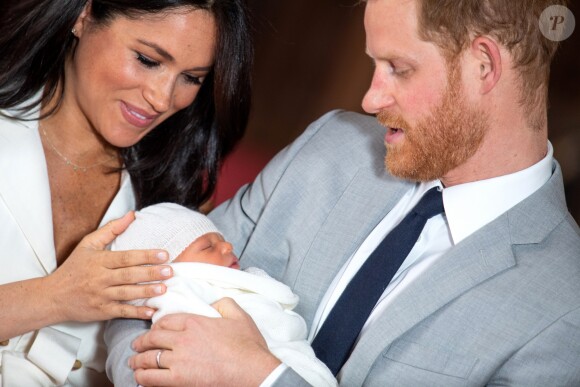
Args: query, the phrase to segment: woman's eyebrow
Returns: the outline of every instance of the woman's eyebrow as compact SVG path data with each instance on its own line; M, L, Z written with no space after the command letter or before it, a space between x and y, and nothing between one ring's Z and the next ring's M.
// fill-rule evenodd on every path
M136 40L142 44L152 48L160 55L167 60L171 62L175 61L174 57L165 50L155 43L140 39Z

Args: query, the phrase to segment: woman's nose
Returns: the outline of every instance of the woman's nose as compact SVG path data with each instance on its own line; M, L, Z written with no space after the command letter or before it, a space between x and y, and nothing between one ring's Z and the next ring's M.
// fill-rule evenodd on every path
M175 85L175 81L170 76L164 75L160 75L155 79L150 81L144 90L143 95L146 100L157 113L163 113L169 110Z

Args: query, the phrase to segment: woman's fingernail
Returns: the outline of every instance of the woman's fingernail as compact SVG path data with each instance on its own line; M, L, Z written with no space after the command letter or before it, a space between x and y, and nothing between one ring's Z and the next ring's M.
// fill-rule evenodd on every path
M154 313L152 310L147 310L145 313L146 316L148 317L152 317Z
M163 268L162 268L160 272L164 277L169 277L171 274L171 269L167 267Z
M156 285L158 286L154 286L153 290L155 294L162 294L163 292L163 287L160 285ZM163 270L162 271L163 273Z
M161 251L156 254L157 259L162 262L165 262L167 260L168 256L168 255L165 251Z

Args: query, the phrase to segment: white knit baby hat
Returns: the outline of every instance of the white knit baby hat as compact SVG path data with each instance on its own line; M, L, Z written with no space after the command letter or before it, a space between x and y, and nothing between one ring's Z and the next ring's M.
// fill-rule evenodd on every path
M128 250L163 249L167 251L171 262L197 238L207 233L214 232L221 234L213 223L205 215L174 203L159 203L135 212L136 218L124 232L115 239L111 246L111 250L115 251Z

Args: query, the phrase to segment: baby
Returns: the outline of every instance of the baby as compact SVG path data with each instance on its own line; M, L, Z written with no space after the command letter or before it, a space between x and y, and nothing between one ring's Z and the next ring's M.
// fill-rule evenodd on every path
M168 291L160 296L134 302L158 309L152 318L153 324L164 315L172 313L193 313L216 318L222 317L210 304L224 297L231 297L251 316L265 339L271 352L284 363L292 368L313 386L337 386L336 380L325 364L317 359L308 341L306 324L301 316L291 310L298 304L298 298L288 286L272 278L262 270L257 268L240 269L240 265L231 245L208 218L202 214L172 203L162 203L147 207L135 213L136 219L112 244L111 250L154 249L166 249L175 275L165 282Z

